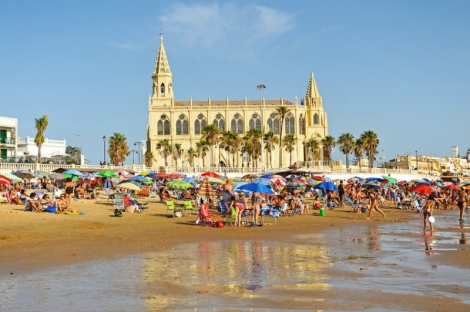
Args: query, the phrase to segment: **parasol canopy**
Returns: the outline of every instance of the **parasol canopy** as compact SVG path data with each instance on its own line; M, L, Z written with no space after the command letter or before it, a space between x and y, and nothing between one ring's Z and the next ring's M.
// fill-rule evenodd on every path
M209 178L205 178L201 184L198 191L197 195L200 197L210 197L214 196L214 194L212 186L209 181Z
M118 184L118 187L121 188L127 189L135 191L141 191L141 189L136 185L130 182L126 182L124 183Z

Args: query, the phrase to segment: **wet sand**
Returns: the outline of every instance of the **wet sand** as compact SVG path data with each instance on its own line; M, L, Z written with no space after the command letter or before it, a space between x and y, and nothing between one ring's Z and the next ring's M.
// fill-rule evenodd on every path
M223 311L227 310L242 311L381 310L470 311L470 250L466 237L470 235L468 226L458 226L458 210L435 211L437 233L423 232L421 214L385 207L386 221L376 212L368 222L363 214L350 213L349 207L341 211L327 211L326 217L308 215L278 218L277 224L260 227L240 227L208 228L194 224L195 217L165 218L166 207L150 198L149 210L142 213L126 214L121 218L114 218L112 202L100 198L99 202L79 200L73 202L73 208L85 212L83 216L24 212L21 206L0 205L0 291L3 295L0 311L37 311L52 310L83 311Z

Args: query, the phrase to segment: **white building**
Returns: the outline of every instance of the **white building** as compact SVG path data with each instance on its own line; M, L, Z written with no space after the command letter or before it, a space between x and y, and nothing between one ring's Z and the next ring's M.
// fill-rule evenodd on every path
M66 140L53 140L45 138L43 144L41 148L41 153L43 158L50 158L56 156L64 156L66 149ZM17 138L17 157L26 156L38 156L38 148L34 142L34 138L27 137L25 138Z
M1 161L8 161L8 158L15 158L17 151L16 139L16 135L18 132L18 119L14 118L4 117L0 116L0 153Z

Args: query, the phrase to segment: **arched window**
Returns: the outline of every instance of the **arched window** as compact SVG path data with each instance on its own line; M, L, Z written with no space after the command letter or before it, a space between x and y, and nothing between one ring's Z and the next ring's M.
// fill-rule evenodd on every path
M225 122L222 115L221 114L217 114L213 122L214 125L218 125L217 126L221 131L225 131Z
M251 120L250 118L249 125L250 129L254 129L261 130L261 120L259 115L257 114L253 114Z
M269 118L267 122L268 122L269 131L273 132L273 134L279 134L279 121L274 113L273 113L271 114L270 114Z
M195 134L198 135L202 134L202 130L207 126L205 117L201 114L200 113L197 117L197 118L194 125L195 130Z
M237 133L242 134L243 132L243 122L241 117L238 113L234 115L234 117L231 122L231 131Z
M295 134L294 129L294 118L292 114L290 114L285 117L285 131L284 131L286 135L289 134Z
M165 85L162 83L160 87L161 91L161 95L164 96L165 96Z
M185 115L183 114L181 114L176 122L176 135L187 135L189 131L188 128L188 121Z
M161 115L160 119L157 123L157 134L160 135L170 135L170 123L166 115Z
M313 119L314 124L319 124L319 115L316 113L315 112Z
M302 114L300 114L299 121L299 131L301 135L305 135L305 119Z

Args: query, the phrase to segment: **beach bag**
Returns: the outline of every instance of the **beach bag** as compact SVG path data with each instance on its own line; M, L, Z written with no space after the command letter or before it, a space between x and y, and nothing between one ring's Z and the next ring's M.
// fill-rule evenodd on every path
M44 209L45 212L53 213L56 213L56 208L57 210L56 206L51 206Z
M122 217L122 211L119 209L115 209L114 214L115 217Z

